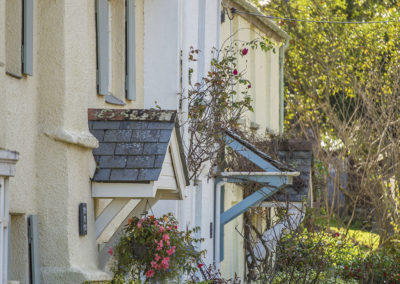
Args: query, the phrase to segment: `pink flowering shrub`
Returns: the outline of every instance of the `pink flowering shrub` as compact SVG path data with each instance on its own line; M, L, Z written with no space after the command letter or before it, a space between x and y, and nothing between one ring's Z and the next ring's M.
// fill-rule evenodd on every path
M183 274L192 274L196 272L201 258L204 252L195 250L194 245L202 240L191 237L193 233L199 229L179 231L177 222L171 213L159 218L151 216L130 219L118 244L114 249L115 264L114 271L116 277L127 276L133 280L137 280L144 275L147 281L158 281L164 283L164 281L175 278Z

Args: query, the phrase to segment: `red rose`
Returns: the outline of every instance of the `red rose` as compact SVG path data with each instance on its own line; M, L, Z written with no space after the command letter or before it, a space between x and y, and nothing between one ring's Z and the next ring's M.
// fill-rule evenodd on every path
M250 89L251 87L250 83L249 85L246 87Z
M234 69L233 71L233 75L237 75L238 73L237 69Z
M246 48L245 47L242 51L242 55L246 55L248 53L248 49Z

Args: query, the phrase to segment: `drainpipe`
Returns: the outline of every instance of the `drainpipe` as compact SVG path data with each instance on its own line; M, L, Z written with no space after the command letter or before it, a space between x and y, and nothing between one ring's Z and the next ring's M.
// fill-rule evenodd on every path
M280 74L279 93L280 97L279 102L279 116L280 114L279 121L280 122L279 133L282 135L284 131L284 65L285 51L286 49L289 45L289 40L287 39L283 45L279 48L279 62Z
M214 263L217 269L221 268L220 267L220 225L221 203L221 188L227 181L227 179L216 179L214 184L215 188L215 204L214 209L215 207L214 218L214 233L215 231L214 238Z

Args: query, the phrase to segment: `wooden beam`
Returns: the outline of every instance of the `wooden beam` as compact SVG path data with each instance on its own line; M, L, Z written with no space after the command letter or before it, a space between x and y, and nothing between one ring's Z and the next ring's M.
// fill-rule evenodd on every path
M92 198L132 198L136 199L147 198L153 198L156 193L156 187L154 186L154 182L146 183L104 183L92 182Z
M281 186L267 188L269 187L264 187L244 199L226 211L222 213L220 219L221 224L226 224L249 209L277 192L283 184L279 185Z
M236 140L227 135L225 137L226 145L236 152L255 164L265 171L274 172L280 172L280 170L275 167L270 163L265 160L256 153L251 150Z
M115 217L125 206L130 200L129 198L114 198L101 213L98 217L95 222L96 238L97 239L98 239L105 229Z

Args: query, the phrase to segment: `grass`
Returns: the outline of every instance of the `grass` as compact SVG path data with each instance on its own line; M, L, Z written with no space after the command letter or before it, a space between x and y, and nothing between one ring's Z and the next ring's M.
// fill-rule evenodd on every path
M352 238L356 243L358 243L363 251L368 251L377 249L379 244L379 235L370 231L361 228L356 223L355 225L351 225L347 232L348 236ZM336 218L332 217L330 221L330 225L329 229L332 231L338 232L341 234L346 234L346 229L340 226L340 225ZM327 226L327 220L325 216L316 216L314 220L315 224L324 228L328 227Z

